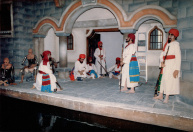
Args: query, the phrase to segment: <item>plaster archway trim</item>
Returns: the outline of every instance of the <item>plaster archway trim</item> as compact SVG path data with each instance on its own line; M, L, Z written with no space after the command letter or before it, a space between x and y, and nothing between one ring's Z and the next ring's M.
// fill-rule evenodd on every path
M165 9L161 7L157 6L145 6L136 10L129 16L127 16L124 10L113 0L97 0L97 4L95 5L89 5L93 8L98 8L100 5L100 8L105 8L111 11L117 20L119 29L134 29L136 23L137 24L142 18L143 20L144 16L153 16L157 18L161 21L163 22L164 27L173 27L177 26L177 19L172 15ZM81 1L80 0L76 0L78 1L73 2L63 13L61 17L59 22L53 18L49 17L41 19L36 25L33 31L34 34L38 34L39 31L41 27L45 24L51 24L54 29L55 32L65 32L69 33L71 30L69 29L73 27L72 26L68 27L68 22L75 22L75 19L73 19L73 15L76 14L76 16L78 15L77 13L80 9L80 11L84 8L90 9L89 6L83 6ZM80 15L84 12L80 12L79 16Z
M40 33L43 27L49 25L53 28L55 32L56 32L58 28L58 23L57 25L58 22L59 21L52 17L43 17L43 18L39 20L33 29L33 33Z

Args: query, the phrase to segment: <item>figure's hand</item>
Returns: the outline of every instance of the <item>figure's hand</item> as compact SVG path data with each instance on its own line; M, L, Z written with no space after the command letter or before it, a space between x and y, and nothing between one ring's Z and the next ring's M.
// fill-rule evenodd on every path
M80 71L77 71L81 74L79 75L83 75L84 70Z
M122 66L125 64L121 61L120 64Z
M162 61L161 63L161 67L165 67L165 65Z
M120 61L123 62L123 58L121 58Z
M177 70L176 69L173 73L173 77L175 78L179 77L178 76L179 71Z

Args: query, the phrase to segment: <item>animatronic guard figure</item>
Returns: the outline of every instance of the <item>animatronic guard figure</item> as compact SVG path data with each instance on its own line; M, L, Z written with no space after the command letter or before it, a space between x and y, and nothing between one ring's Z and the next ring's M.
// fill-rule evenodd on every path
M129 34L127 39L126 40L127 44L128 43L125 47L125 48L123 52L123 57L121 63L122 67L123 65L122 72L122 80L121 85L125 87L120 91L127 91L127 87L129 87L132 89L126 93L135 93L135 89L134 89L137 85L138 87L139 77L139 66L135 53L136 52L135 47L135 35L133 34Z
M14 69L13 65L9 63L9 59L8 58L4 58L4 63L1 65L0 70L1 77L0 78L0 85L4 84L4 86L8 86L8 84L12 85L16 85L18 84L14 83L15 79L14 78Z
M74 74L75 79L77 79L77 81L83 81L83 78L86 78L86 62L84 61L86 56L85 54L81 54L80 53L79 58L75 63Z
M33 84L33 88L37 88L39 90L43 92L48 92L50 93L51 92L57 91L61 90L56 87L56 82L57 84L56 78L53 74L50 66L49 59L51 56L51 52L49 51L44 51L43 54L43 58L39 66L36 82L36 83Z
M92 78L93 79L98 78L96 66L92 63L92 57L88 57L87 71L87 78Z
M94 53L94 55L96 59L95 66L96 64L97 72L99 77L102 76L104 76L105 72L106 73L104 69L105 68L105 64L106 60L105 62L106 55L105 51L103 47L103 44L100 40L98 43L98 49L97 47Z
M176 40L179 35L179 31L176 29L170 29L169 31L168 38L168 42L164 45L163 52L162 52L160 57L161 63L161 67L163 67L163 72L160 87L160 92L159 96L153 98L162 100L163 98L163 94L167 94L166 95L164 102L164 103L168 103L169 99L169 95L173 95L181 93L180 92L180 86L179 82L181 63L181 53L179 44ZM162 62L165 60L165 63ZM167 57L166 55L167 52Z
M28 55L24 57L23 62L22 60L22 64L23 66L27 58L28 62L28 66L24 66L24 68L22 68L20 72L21 72L22 76L21 74L21 82L19 83L23 83L23 79L26 71L26 73L30 72L33 73L34 77L35 81L36 80L37 68L35 67L39 64L38 63L36 55L33 54L33 50L31 49L28 50Z
M110 72L109 77L109 78L113 78L112 77L116 79L120 79L120 74L121 68L120 63L120 59L118 56L116 59L116 64L108 69L108 72Z

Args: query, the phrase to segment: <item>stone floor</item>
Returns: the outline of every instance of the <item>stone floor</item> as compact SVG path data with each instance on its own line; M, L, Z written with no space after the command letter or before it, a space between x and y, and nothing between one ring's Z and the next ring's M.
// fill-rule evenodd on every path
M129 94L124 92L120 92L120 88L118 84L119 81L116 79L102 78L104 79L87 79L84 81L76 81L64 80L58 79L58 80L60 84L64 89L65 90L55 93L65 95L93 100L109 102L113 102L126 105L129 107L138 108L142 110L148 111L151 112L156 112L176 116L176 115L188 118L193 119L193 104L192 106L185 103L179 100L178 96L170 96L170 99L168 104L163 103L163 101L153 99L155 82L148 82L146 83L142 80L139 84L140 86L135 88L136 92L137 93L131 94ZM23 88L28 88L32 86L32 82L25 82L25 80L23 84L19 84L15 86L10 86L8 87Z
M149 82L145 83L145 81L141 80L140 85L140 86L136 88L136 93L132 94L129 94L124 92L120 92L119 86L118 83L119 81L115 79L104 78L102 79L87 79L81 82L77 81L64 80L58 79L58 81L63 88L64 88L63 91L59 91L56 93L52 93L48 95L53 96L61 98L65 96L71 97L75 97L80 100L96 101L103 102L110 105L115 105L119 107L123 107L144 112L145 112L168 115L178 117L182 117L188 119L193 120L193 106L181 102L178 96L171 96L168 104L164 104L162 101L153 99L155 82ZM18 85L14 86L9 86L7 87L1 86L0 89L14 90L17 91L31 93L40 94L44 95L49 93L43 93L35 89L29 89L33 86L33 82L28 82L24 81L24 84L19 84L17 80Z

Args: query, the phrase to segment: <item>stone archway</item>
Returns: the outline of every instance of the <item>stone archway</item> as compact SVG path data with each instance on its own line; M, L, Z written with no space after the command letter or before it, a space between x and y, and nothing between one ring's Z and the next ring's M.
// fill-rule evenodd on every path
M166 32L169 28L174 27L176 27L177 23L177 19L172 15L165 9L161 7L157 6L145 6L136 10L128 16L124 10L115 1L109 0L97 0L96 3L83 4L80 0L76 1L74 1L70 6L66 8L61 17L60 20L56 20L55 18L51 17L45 17L38 21L33 30L34 37L38 38L42 38L46 36L47 33L50 28L53 28L56 35L59 36L59 55L60 67L63 68L67 67L67 36L71 34L73 26L78 17L85 12L93 8L103 8L108 10L114 15L116 20L117 20L118 25L118 29L123 33L124 33L124 37L126 37L128 33L135 33L136 31L142 23L148 20L155 20L161 23Z
M172 15L165 9L161 7L157 6L145 6L141 8L140 8L134 12L129 16L127 16L125 12L115 1L105 0L98 0L97 3L85 5L84 6L80 0L72 3L63 13L59 21L58 21L51 17L45 17L38 21L38 22L34 28L33 33L36 34L40 34L45 32L47 28L46 26L52 26L54 29L56 34L62 34L66 35L71 33L73 25L76 20L81 14L90 9L95 8L105 8L112 12L117 20L119 29L123 30L127 29L128 30L137 30L137 27L144 21L148 19L152 19L160 21L163 25L164 28L167 28L176 27L177 23L177 19Z

